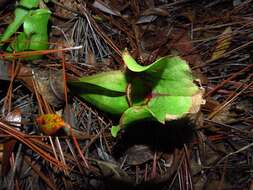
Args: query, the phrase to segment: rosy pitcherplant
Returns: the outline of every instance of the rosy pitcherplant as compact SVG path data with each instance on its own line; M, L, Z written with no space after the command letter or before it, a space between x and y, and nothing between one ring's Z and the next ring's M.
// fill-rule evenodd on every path
M68 83L71 91L77 94L83 99L103 111L115 115L120 115L119 124L111 127L112 136L116 137L118 133L121 129L129 126L138 121L145 120L155 120L161 123L165 123L167 121L179 119L189 114L193 114L199 111L201 104L204 104L203 96L204 90L196 84L188 64L183 59L178 56L168 56L157 59L155 62L147 66L143 66L137 63L131 55L126 51L124 51L122 57L127 68L126 72L119 70L100 73L95 75L82 77L75 81L69 81Z

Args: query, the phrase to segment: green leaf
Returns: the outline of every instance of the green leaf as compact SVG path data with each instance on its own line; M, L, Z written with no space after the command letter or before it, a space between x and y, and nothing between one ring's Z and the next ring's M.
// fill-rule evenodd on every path
M111 129L111 135L116 138L118 134L119 131L121 130L120 125L116 125L118 126L112 126Z
M141 72L145 70L146 70L146 68L150 67L148 66L142 66L138 64L135 60L129 53L126 49L124 52L123 50L122 57L122 58L124 62L128 68L130 70L134 72Z
M25 19L24 26L24 32L30 41L29 50L43 50L48 48L48 31L47 27L49 18L51 14L52 13L48 10L50 9L38 9L36 10L31 12L31 14Z
M84 84L89 84L98 86L104 88L108 90L117 92L121 92L125 93L125 91L127 87L127 78L125 74L123 72L119 71L108 71L110 72L105 72L97 74L91 76L87 76L79 78L79 81ZM69 84L73 83L71 82L73 81L69 81Z
M24 9L18 8L16 8L15 13L15 18L13 22L9 25L3 34L1 38L1 42L4 41L8 40L19 28L23 23L28 13L28 11Z
M91 76L82 77L76 81L68 81L68 85L71 91L72 92L77 94L83 99L97 107L101 110L114 115L122 114L129 106L128 105L127 99L125 91L127 87L127 80L125 74L120 71L112 71L110 72L102 73Z
M39 5L40 0L22 0L19 2L19 6L20 5L28 9L37 8Z
M23 32L19 34L15 40L15 41L12 42L11 45L7 47L6 51L11 52L14 50L17 51L24 51L24 50L29 48L29 46L30 42L27 39L27 37L24 32Z
M135 106L128 108L123 114L120 119L120 124L116 126L112 126L111 131L112 136L115 137L116 137L121 128L126 127L138 121L148 119L152 119L153 117L151 112L148 108L147 106Z

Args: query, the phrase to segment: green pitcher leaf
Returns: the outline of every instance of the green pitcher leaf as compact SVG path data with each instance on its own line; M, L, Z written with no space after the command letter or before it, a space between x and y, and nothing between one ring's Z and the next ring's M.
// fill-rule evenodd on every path
M175 81L165 81L161 80L154 88L152 93L152 97L148 104L149 109L153 112L158 121L163 123L167 120L171 120L180 118L190 113L196 113L200 109L193 109L193 107L199 107L203 103L202 99L203 91L198 88L194 83L190 86L188 82L184 83L179 83L177 86Z
M27 15L25 20L23 24L24 31L23 32L19 34L15 41L13 41L7 49L7 51L16 50L14 51L19 52L27 50L43 50L48 48L48 35L47 28L48 20L50 16L51 12L47 9L39 9L29 13L29 15Z
M23 23L27 15L32 8L37 8L40 0L21 0L19 3L18 7L16 8L14 13L15 17L14 21L9 25L2 36L1 41L4 41L9 39L19 28Z
M120 121L119 125L115 126L112 126L111 131L112 136L115 137L116 137L121 128L126 127L138 121L144 120L147 119L152 119L153 117L151 112L148 108L147 106L135 106L128 108L123 114L120 119Z
M128 108L128 103L124 94L112 93L107 91L101 90L97 90L91 91L92 87L88 86L86 86L84 87L90 89L86 92L82 91L78 92L79 96L88 102L92 104L98 108L103 111L111 114L116 115L122 114L122 112ZM78 87L83 84L80 83L78 84Z
M146 73L151 74L152 77L155 77L155 79L160 79L177 80L178 82L187 81L192 84L192 82L193 78L189 67L185 60L182 59L178 56L168 56L157 59L155 62L147 66L143 66L138 64L131 56L128 51L124 51L122 55L124 62L129 70L133 71L134 72L142 72Z
M26 18L28 11L23 9L17 8L15 11L15 18L13 22L9 25L3 34L1 38L1 41L5 41L9 39L20 27L23 23L25 18Z
M197 113L204 102L203 97L204 91L194 83L194 78L188 65L184 60L177 56L168 56L160 58L153 63L147 66L143 66L138 64L126 50L122 57L129 71L125 72L118 71L108 72L87 77L84 77L79 80L78 85L76 85L77 93L87 101L104 111L110 113L122 114L118 125L112 127L111 132L114 137L116 137L119 131L123 128L133 124L138 121L143 120L156 120L162 123L169 120L173 120L181 118L189 114ZM70 83L71 89L76 88L72 85L78 83ZM85 89L82 93L80 89Z
M124 62L128 68L130 70L134 72L141 72L145 70L151 66L142 66L138 64L135 60L129 53L127 50L124 50L122 54L122 58Z
M28 9L37 8L38 8L40 1L41 0L20 0L19 5Z
M86 83L94 85L99 86L108 90L118 92L125 92L126 89L128 84L126 75L123 72L119 71L108 71L110 72L105 72L97 74L91 76L87 76L79 78L79 81L83 83ZM68 82L71 84L71 81Z
M124 52L123 57L125 63L130 70L136 72L142 72L142 80L146 81L152 87L152 91L150 94L150 99L147 106L159 122L163 123L167 120L171 120L180 118L189 113L196 113L199 109L192 109L192 107L199 107L202 103L202 96L203 92L193 81L193 77L190 69L187 63L178 56L173 57L169 56L160 58L151 65L145 66L138 65L128 53L129 52ZM196 100L196 97L199 97L199 100Z
M52 13L48 10L50 9L38 9L34 11L30 13L30 15L26 17L24 24L24 32L30 41L29 50L43 50L48 48L48 26L47 28L49 18L51 14Z
M114 115L122 114L129 106L128 105L127 99L125 91L127 87L127 80L125 74L120 71L111 71L109 72L101 73L96 75L83 77L79 78L79 80L75 81L68 81L68 85L71 91L72 92L79 95L83 99L97 107L101 110Z
M19 34L15 40L15 41L12 42L11 45L7 47L6 51L11 52L14 50L24 51L24 50L29 48L30 41L26 39L28 38L27 37L24 32L23 32Z
M10 43L6 50L6 51L11 52L15 51L16 52L20 52L28 50L28 51L33 50L44 50L48 48L48 22L51 12L47 8L41 9L37 9L39 4L40 0L20 0L19 4L15 10L15 18L13 22L8 26L1 38L1 42L8 40L23 24L23 31L17 36L15 40ZM28 59L33 59L41 56L32 56Z

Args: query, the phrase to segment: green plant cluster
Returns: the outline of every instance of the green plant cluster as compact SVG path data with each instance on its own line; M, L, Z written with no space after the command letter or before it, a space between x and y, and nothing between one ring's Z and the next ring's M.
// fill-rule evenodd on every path
M8 52L18 52L36 50L43 50L48 49L48 23L51 13L51 11L47 8L39 8L40 0L21 0L17 6L14 13L15 14L15 18L11 24L7 28L2 35L0 40L2 49L6 50ZM22 31L18 33L14 40L9 39L22 27Z

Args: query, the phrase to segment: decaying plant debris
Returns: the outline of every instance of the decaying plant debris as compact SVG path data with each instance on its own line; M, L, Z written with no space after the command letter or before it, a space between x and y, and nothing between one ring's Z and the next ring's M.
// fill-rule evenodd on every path
M203 1L184 0L172 1L168 0L128 1L101 0L89 1L76 0L64 1L51 0L40 5L48 8L52 13L49 26L49 50L13 52L11 60L3 49L0 53L0 144L0 189L155 189L198 189L253 189L252 164L253 136L252 124L253 104L252 68L253 24L252 19L253 11L252 0ZM198 82L205 90L205 103L198 114L194 116L168 122L164 125L156 122L139 122L134 126L122 131L116 139L111 137L110 129L117 119L82 101L68 90L67 81L105 71L118 70L125 70L121 57L122 52L126 47L141 65L148 65L160 57L168 55L178 55L187 60L194 74L202 82ZM59 114L62 118L61 125L65 126L67 131L60 127L54 135L44 135L37 117L48 114ZM12 20L15 7L15 1L0 1L1 13L0 33L2 34ZM23 59L29 55L44 55L34 60Z

